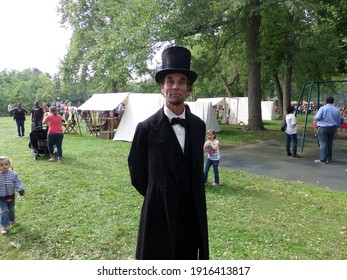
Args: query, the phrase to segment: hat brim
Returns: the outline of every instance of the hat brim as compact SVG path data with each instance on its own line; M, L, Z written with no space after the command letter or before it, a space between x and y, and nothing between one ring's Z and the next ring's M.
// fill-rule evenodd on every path
M164 69L157 72L155 76L155 80L158 84L164 81L165 76L171 73L178 73L186 75L192 85L196 81L197 77L197 74L193 71L185 69L173 68L170 69Z

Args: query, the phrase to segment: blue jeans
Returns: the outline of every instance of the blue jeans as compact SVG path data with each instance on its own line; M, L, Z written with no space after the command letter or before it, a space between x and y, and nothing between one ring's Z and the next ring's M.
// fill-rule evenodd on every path
M214 174L214 182L218 184L219 184L219 169L218 171L219 160L211 160L208 158L207 158L205 167L204 176L204 181L205 185L207 183L208 175L209 170L211 166L213 166Z
M16 120L17 128L18 132L18 136L21 137L25 136L24 135L25 129L24 122L26 121L22 120Z
M10 222L14 222L15 220L15 214L14 209L15 203L15 199L13 198L12 202L0 201L0 206L1 216L0 214L1 222L1 227L6 228L10 225Z
M286 134L286 150L289 151L290 149L291 140L293 140L293 153L296 153L297 151L297 145L298 141L297 134Z
M320 151L320 161L323 162L328 162L332 160L332 155L333 141L336 131L337 126L332 126L328 127L318 127L318 136Z
M57 157L58 159L62 159L62 145L64 134L48 134L47 145L48 143L48 149L50 156L50 157L54 157L54 144L57 149Z

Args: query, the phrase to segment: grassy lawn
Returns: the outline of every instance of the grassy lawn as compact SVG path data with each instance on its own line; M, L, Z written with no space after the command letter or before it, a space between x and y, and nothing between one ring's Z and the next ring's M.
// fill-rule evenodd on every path
M0 259L19 260L57 259L62 260L91 260L134 259L137 233L142 197L131 187L127 165L127 157L131 143L107 140L90 136L86 133L82 124L83 135L65 135L63 145L63 164L49 163L42 157L35 161L28 146L29 138L17 138L15 121L8 117L0 118L1 137L0 154L11 157L13 167L23 181L26 190L25 197L17 196L16 205L17 226L7 235L0 236ZM220 167L220 174L223 184L220 188L207 187L207 197L211 259L220 260L236 259L241 260L294 260L313 259L336 260L347 259L347 234L343 232L347 225L346 212L347 193L337 192L319 189L312 186L259 176ZM232 126L222 126L223 131L218 135L223 149L278 137L283 133L279 131L280 121L265 122L266 132L245 132ZM30 124L27 120L26 125L28 137Z

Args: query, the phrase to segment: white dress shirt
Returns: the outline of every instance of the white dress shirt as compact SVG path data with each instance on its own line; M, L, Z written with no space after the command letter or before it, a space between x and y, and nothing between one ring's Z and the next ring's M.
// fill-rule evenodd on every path
M174 124L176 125L172 125L172 127L174 131L179 142L183 152L184 152L185 142L185 128L183 127L179 124ZM164 114L168 117L169 121L169 123L171 123L171 119L174 118L178 117L182 119L185 119L185 108L182 114L178 115L177 115L170 110L170 109L165 106L164 107Z

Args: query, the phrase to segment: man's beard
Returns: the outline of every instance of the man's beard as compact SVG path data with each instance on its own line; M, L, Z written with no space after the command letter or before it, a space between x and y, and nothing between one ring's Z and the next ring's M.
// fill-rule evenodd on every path
M174 105L179 105L184 103L185 99L186 98L174 99L167 98L167 99L169 103L169 104Z

